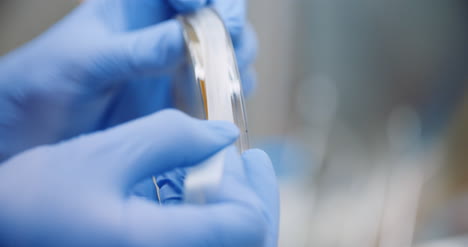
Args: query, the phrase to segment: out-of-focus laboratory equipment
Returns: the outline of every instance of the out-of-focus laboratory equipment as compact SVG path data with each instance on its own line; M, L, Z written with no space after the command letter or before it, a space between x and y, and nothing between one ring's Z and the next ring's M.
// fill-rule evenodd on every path
M443 225L429 227L433 214L443 198L445 183L440 177L449 166L446 157L449 130L463 94L466 81L467 27L467 5L462 1L376 1L302 0L285 3L274 0L269 15L283 18L262 18L252 14L264 50L260 56L259 68L265 70L260 76L269 80L259 79L259 94L272 91L271 95L287 95L286 98L254 98L250 106L257 107L265 101L283 101L286 109L271 115L281 115L282 128L262 130L263 138L254 135L254 143L260 144L275 158L281 182L282 212L280 246L414 246L456 234ZM280 36L277 43L273 29L286 30L290 36ZM252 121L252 133L258 133L260 116ZM275 70L268 71L265 65L280 67L281 74ZM261 10L262 1L251 4ZM291 174L291 169L300 171Z

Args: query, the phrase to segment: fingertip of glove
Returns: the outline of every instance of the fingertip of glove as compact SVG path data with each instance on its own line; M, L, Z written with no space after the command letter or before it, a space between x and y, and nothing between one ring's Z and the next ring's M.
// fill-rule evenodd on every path
M170 0L172 7L178 11L182 12L186 12L193 11L206 5L207 5L208 1L206 0Z
M185 56L184 40L182 28L182 24L176 20L169 20L155 26L123 35L114 41L112 46L106 54L114 60L117 60L116 67L119 71L123 71L125 76L136 74L141 75L142 72L146 72L165 71L176 68L181 62Z
M233 124L229 122L223 121L206 121L205 124L211 131L218 135L226 138L229 140L233 140L237 139L240 133L238 127Z
M245 161L247 163L255 163L257 164L254 165L258 165L257 163L259 163L264 164L264 166L273 168L272 162L268 154L264 151L260 149L252 149L245 151L242 155L242 157Z
M263 150L255 148L247 150L241 155L247 158L254 157L258 157L264 159L269 160L269 157L267 153Z

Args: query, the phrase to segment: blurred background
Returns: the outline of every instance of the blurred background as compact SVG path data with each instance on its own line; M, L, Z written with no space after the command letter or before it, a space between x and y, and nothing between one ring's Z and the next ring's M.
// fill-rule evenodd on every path
M256 92L248 101L250 131L254 146L265 149L272 156L280 183L282 208L280 246L350 247L449 247L468 246L468 99L465 95L465 85L468 79L468 2L461 0L292 0L250 0L249 17L257 31L260 42L260 54L257 62L258 80ZM0 56L32 39L62 17L78 3L71 0L0 0Z

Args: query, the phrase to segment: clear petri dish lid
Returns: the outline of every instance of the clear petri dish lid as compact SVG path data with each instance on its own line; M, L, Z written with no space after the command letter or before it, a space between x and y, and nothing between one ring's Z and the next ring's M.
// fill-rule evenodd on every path
M232 41L228 32L222 20L216 11L211 8L205 8L189 14L178 17L184 28L184 35L189 61L183 68L184 74L177 82L174 87L175 97L175 106L179 109L194 117L210 120L220 120L232 122L237 125L241 132L239 139L236 144L240 152L249 149L249 143L247 123L242 86Z

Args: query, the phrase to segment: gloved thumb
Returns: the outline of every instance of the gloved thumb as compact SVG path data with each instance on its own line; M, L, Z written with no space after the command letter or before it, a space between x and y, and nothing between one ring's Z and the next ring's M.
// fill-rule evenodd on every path
M93 172L100 168L100 172L107 176L111 175L127 189L146 178L156 175L181 167L195 165L234 142L238 135L238 129L231 123L219 121L207 121L195 119L175 110L165 110L152 115L108 130L101 133L78 139L76 144L75 149L87 156L91 153L97 154L99 160L96 162L96 157L92 157L92 162L83 163L94 163ZM96 168L95 163L101 164Z

